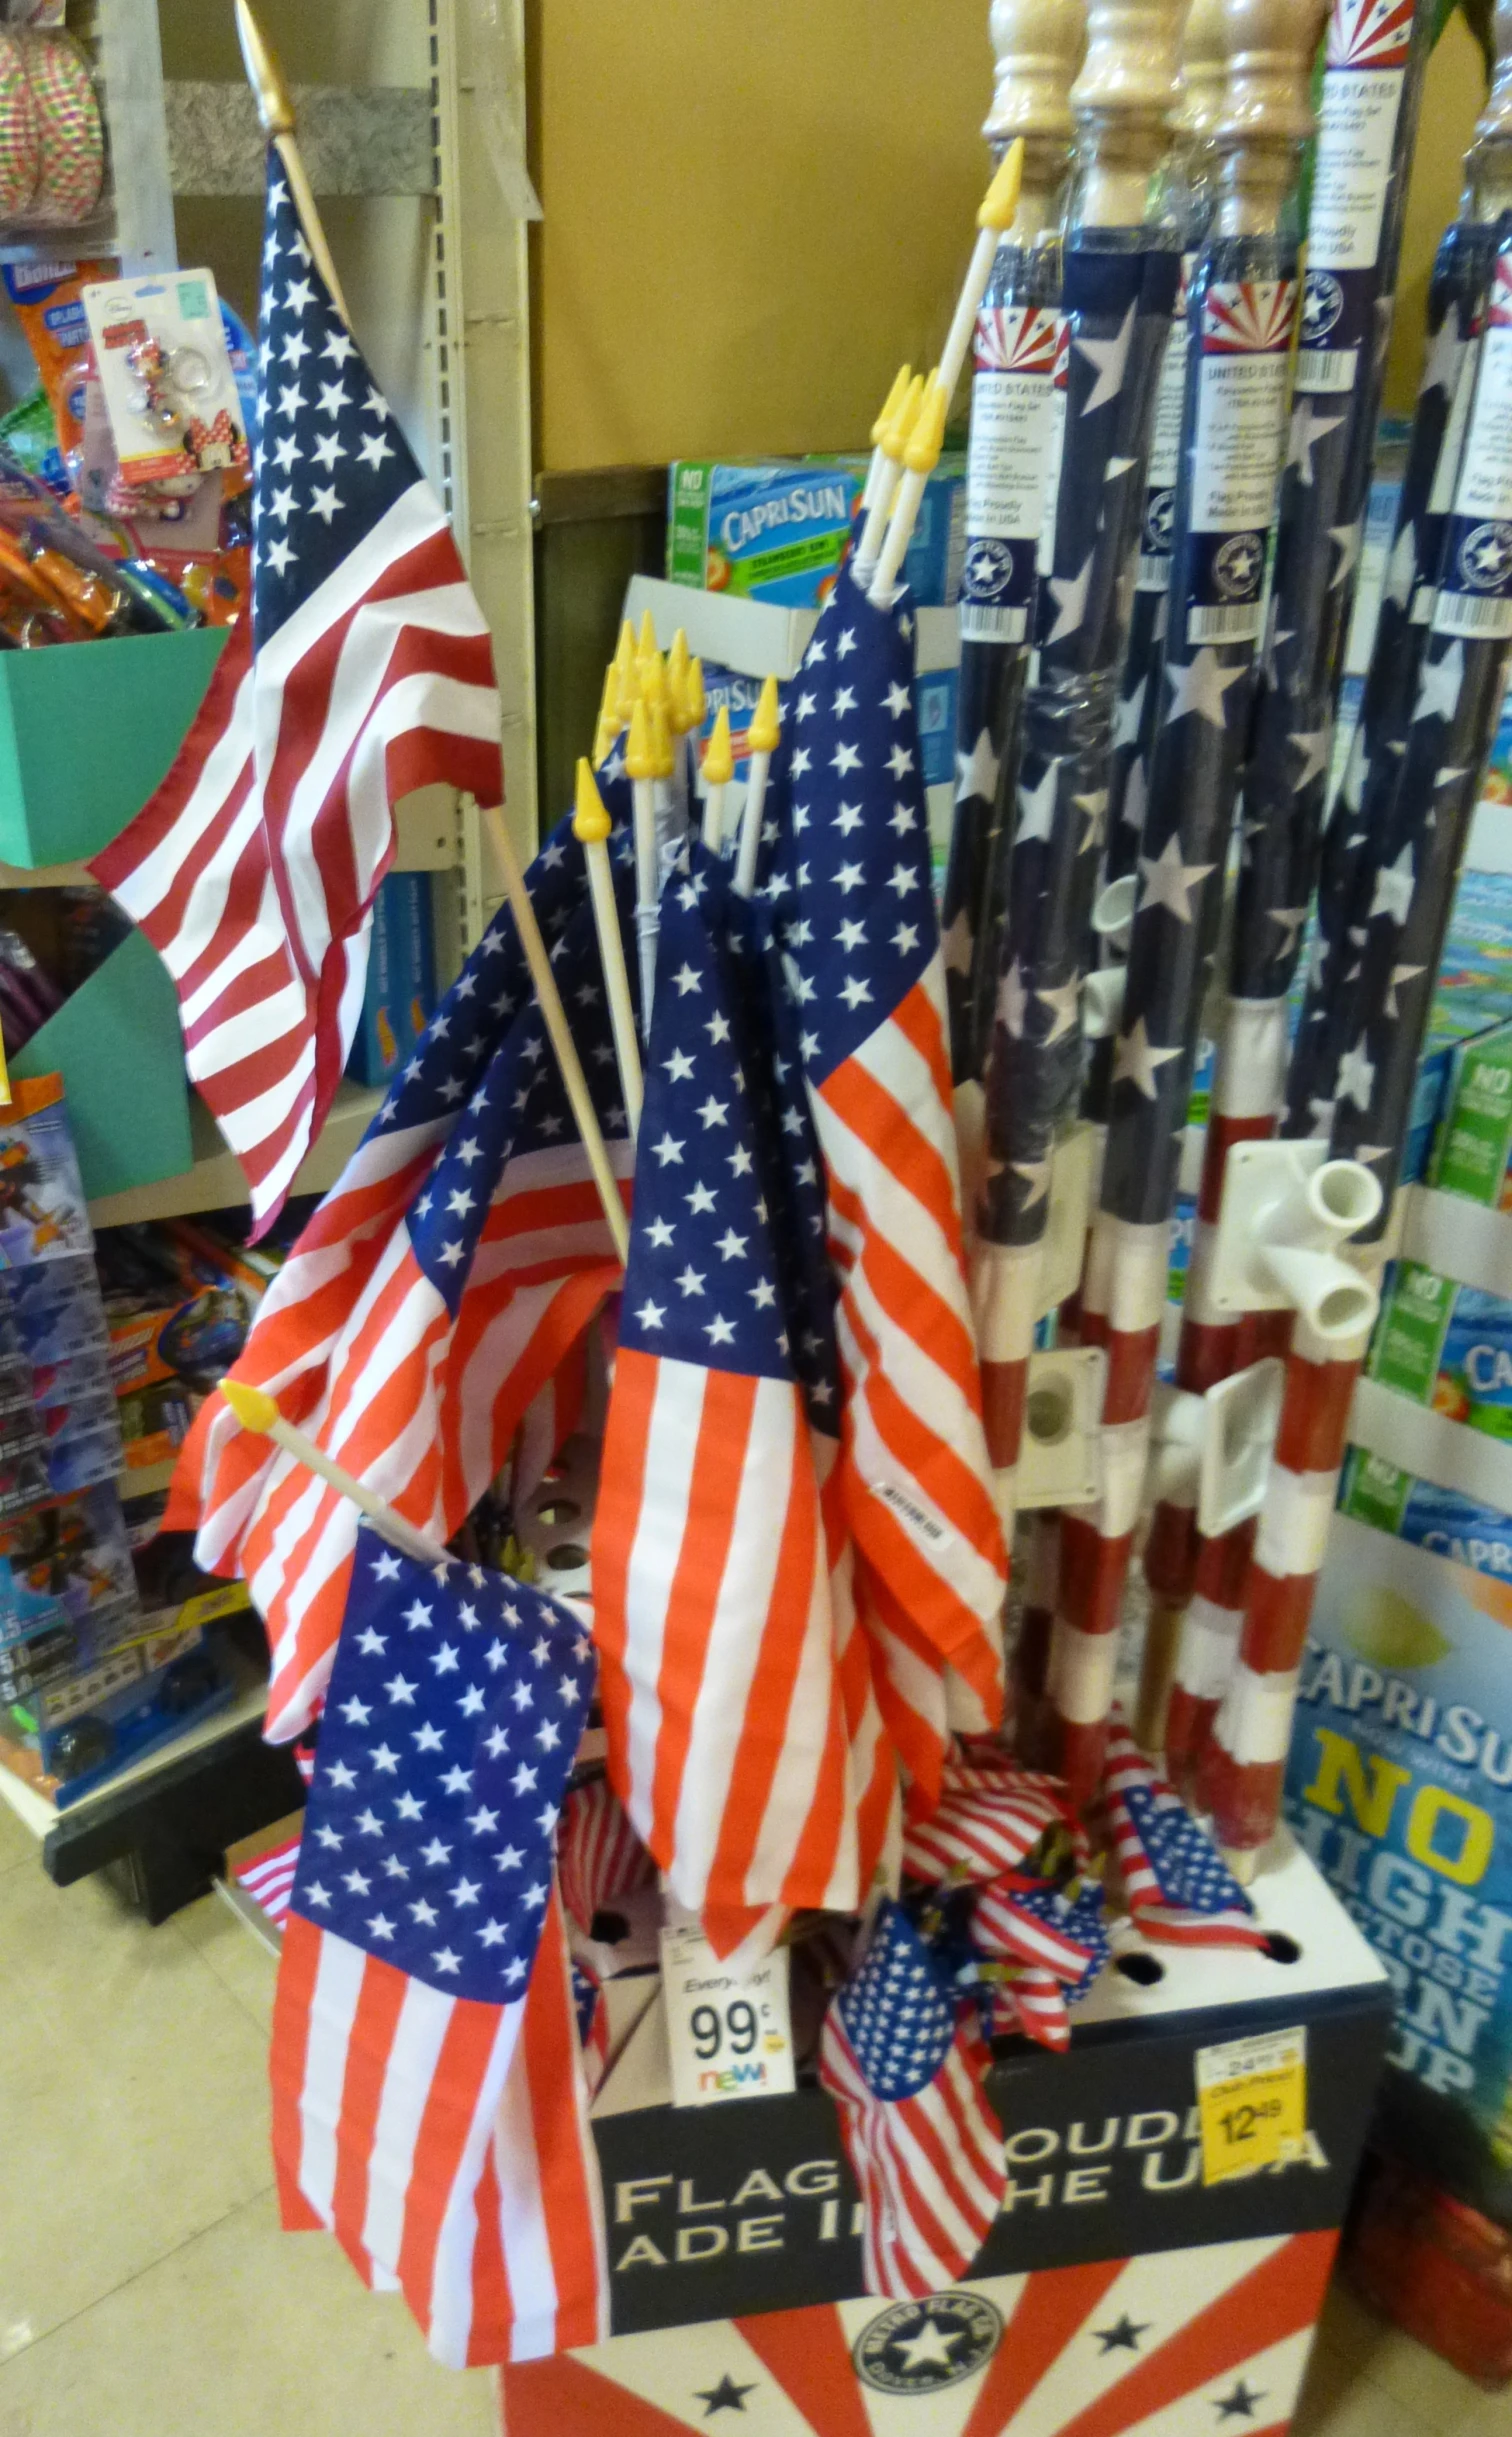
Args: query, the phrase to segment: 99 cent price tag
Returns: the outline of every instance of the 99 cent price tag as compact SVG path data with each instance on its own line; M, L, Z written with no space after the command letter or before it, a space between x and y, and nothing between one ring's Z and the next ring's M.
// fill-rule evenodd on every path
M676 2107L704 2106L752 2096L791 2093L796 2087L789 2001L789 1956L782 1947L744 1976L721 1963L697 1927L663 1928L661 1939L663 1985L671 2061L673 2102Z
M1301 2027L1198 2050L1195 2061L1204 2184L1210 2184L1277 2164L1303 2139L1306 2128L1305 2031Z

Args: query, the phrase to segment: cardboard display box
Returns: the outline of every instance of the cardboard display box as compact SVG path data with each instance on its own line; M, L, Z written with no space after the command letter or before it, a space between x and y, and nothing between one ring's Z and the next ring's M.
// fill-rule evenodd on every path
M947 2294L895 2305L863 2296L856 2196L830 2100L819 2090L678 2112L667 2103L666 2039L658 2002L642 2013L601 2091L595 2114L608 2220L614 2338L604 2345L502 2373L504 2425L512 2437L666 2437L738 2414L745 2437L993 2437L1159 2430L1164 2437L1228 2427L1279 2430L1290 2420L1358 2161L1391 2017L1383 1967L1306 1859L1287 1843L1256 1891L1274 1953L1125 1951L1077 2014L1071 2053L1059 2058L1023 2044L997 2067L993 2084L1012 2176L1006 2206L969 2280ZM1195 2060L1198 2049L1258 2032L1301 2027L1307 2042L1307 2133L1295 2156L1274 2170L1205 2187L1196 2132Z

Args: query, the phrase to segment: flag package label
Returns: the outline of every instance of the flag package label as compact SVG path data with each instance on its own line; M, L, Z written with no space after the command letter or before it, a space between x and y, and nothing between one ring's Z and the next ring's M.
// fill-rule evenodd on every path
M1261 628L1261 594L1281 432L1296 298L1295 281L1223 280L1209 286L1202 299L1202 349L1196 369L1197 396L1190 532L1200 543L1187 611L1187 644L1232 644L1257 638Z
M667 576L673 582L799 608L817 608L829 597L848 545L865 474L861 461L839 460L727 464L711 461L675 461L669 468ZM965 527L964 463L945 459L929 481L902 574L919 605L950 606L958 596Z
M426 872L389 873L379 888L375 906L364 1002L346 1072L369 1089L386 1084L411 1057L435 1007L436 992L431 879Z
M1340 1512L1480 1573L1512 1583L1512 1518L1498 1508L1479 1504L1458 1490L1420 1478L1372 1450L1358 1447L1349 1450L1341 1485Z
M1444 1110L1433 1148L1428 1180L1433 1187L1469 1198L1491 1208L1512 1209L1508 1170L1512 1157L1512 1024L1511 1020L1469 1040L1452 1054Z
M781 1947L746 1973L720 1962L697 1926L680 1926L662 1931L661 1952L674 2106L702 2107L732 2100L792 2092L797 2085L789 2006L787 1949Z
M1512 1303L1479 1287L1462 1285L1414 1261L1393 1264L1368 1366L1370 1376L1395 1392L1497 1438L1512 1439Z
M1399 2002L1389 2062L1464 2113L1475 2132L1479 2170L1502 2181L1504 2210L1512 2161L1512 1627L1512 1585L1344 1516L1336 1520L1312 1618L1287 1777L1287 1809L1293 1828L1387 1965Z
M1339 393L1354 388L1361 347L1372 337L1377 307L1382 227L1392 175L1398 122L1404 98L1412 19L1405 9L1386 16L1354 0L1330 13L1309 212L1307 270L1295 383L1298 392Z
M1064 317L1039 307L988 305L979 313L976 332L965 506L966 547L961 589L963 641L1016 643L1024 640L1035 589L1039 551L1047 504L1047 479L1058 399L1057 369L1064 366Z
M1466 442L1445 541L1445 574L1432 612L1433 632L1479 641L1512 636L1512 263L1498 255Z
M213 272L199 269L156 277L93 283L83 290L83 304L122 480L132 486L244 469L250 460L247 439Z

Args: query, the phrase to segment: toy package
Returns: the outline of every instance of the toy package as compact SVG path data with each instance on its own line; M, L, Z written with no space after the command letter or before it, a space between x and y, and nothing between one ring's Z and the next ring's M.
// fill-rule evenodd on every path
M212 272L198 269L142 279L95 282L83 288L83 302L122 490L110 503L127 509L145 485L171 497L179 484L197 488L201 476L211 472L245 473L250 455Z
M100 1239L98 1255L109 1341L109 1369L124 1439L126 1474L158 1466L177 1453L200 1401L239 1354L259 1302L279 1264L277 1253L238 1247L209 1225L184 1220L108 1230Z
M364 998L347 1070L350 1077L370 1088L386 1084L409 1058L436 1005L436 986L430 874L422 872L389 873L381 884L376 901Z
M1399 1995L1392 2063L1452 2114L1474 2156L1485 2200L1504 2222L1512 2197L1512 1584L1347 1516L1336 1517L1314 1610L1287 1776L1287 1814L1300 1839L1383 1958Z

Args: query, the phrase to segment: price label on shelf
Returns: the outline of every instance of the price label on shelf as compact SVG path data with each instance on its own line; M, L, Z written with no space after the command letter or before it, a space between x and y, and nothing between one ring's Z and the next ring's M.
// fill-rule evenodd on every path
M1277 2164L1302 2142L1306 2128L1305 2030L1300 2027L1197 2050L1196 2075L1204 2184L1210 2184Z
M781 1948L744 1975L721 1962L697 1927L664 1928L661 1940L663 1984L671 2057L673 2104L679 2107L705 2106L733 2099L793 2092L796 2086L790 2015L787 1950Z

